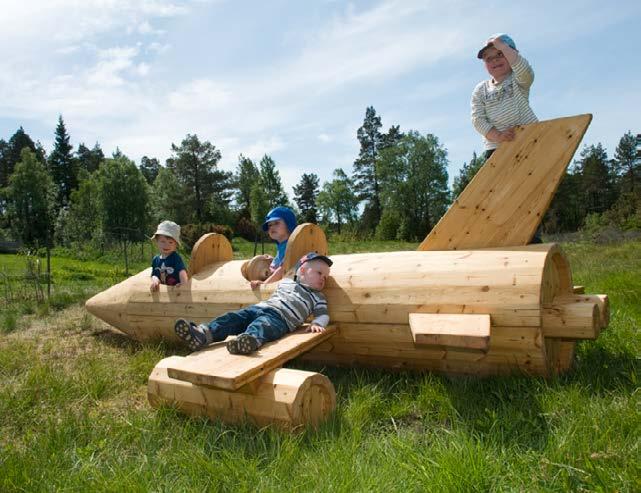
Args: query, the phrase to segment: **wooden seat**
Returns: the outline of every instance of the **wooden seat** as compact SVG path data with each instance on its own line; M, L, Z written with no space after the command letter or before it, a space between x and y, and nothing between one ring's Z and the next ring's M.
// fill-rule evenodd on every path
M216 262L233 260L233 251L231 245L225 236L217 233L209 233L202 236L193 246L189 266L189 273L190 277L195 275L202 271L209 265Z
M224 343L216 343L203 350L191 354L184 358L172 360L167 369L168 376L175 379L190 382L194 384L209 386L229 390L236 390L265 374L281 366L285 363L329 338L336 330L334 326L329 326L323 333L314 333L306 332L307 328L301 328L272 343L267 343L254 353L247 355L233 355L228 352Z

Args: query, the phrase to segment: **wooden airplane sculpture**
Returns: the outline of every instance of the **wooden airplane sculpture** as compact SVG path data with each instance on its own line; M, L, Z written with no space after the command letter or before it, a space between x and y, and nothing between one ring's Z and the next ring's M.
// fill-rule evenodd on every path
M149 376L148 395L153 407L171 403L187 413L233 422L249 419L259 425L274 424L290 429L322 422L335 409L336 397L331 381L319 373L282 368L292 358L339 366L364 365L394 369L413 369L482 376L515 373L545 376L558 374L571 368L577 339L595 339L608 322L609 310L607 295L586 295L573 285L569 263L557 244L528 245L592 117L581 115L518 127L515 141L503 144L485 164L416 251L331 255L334 263L325 289L332 326L325 333L313 334L300 329L248 356L230 355L221 343L183 357L173 356L160 361ZM266 285L252 292L244 276L243 260L232 260L232 247L222 235L206 234L193 248L190 266L190 285L178 288L163 286L156 293L150 293L148 269L89 299L85 305L90 312L139 341L160 338L177 340L172 328L177 317L201 322L270 297L276 285ZM323 230L309 223L297 227L289 239L284 268L290 273L297 259L308 251L329 254Z

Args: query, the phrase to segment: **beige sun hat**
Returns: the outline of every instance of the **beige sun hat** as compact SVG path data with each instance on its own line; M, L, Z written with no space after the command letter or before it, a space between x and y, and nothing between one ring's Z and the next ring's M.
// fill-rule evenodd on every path
M241 267L241 273L248 281L257 280L263 281L268 278L271 273L269 267L272 261L271 257L263 255L258 255L243 263Z
M154 240L157 235L162 235L173 238L179 245L181 244L180 237L180 226L172 221L165 220L161 222L158 226L156 231L150 239Z

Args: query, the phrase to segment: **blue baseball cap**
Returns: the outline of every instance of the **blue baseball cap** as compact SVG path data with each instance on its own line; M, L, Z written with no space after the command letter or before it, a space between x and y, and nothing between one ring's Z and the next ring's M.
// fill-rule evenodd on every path
M265 220L262 226L263 231L268 231L268 223L272 221L283 220L287 227L290 235L296 227L297 223L296 218L294 212L290 208L282 206L278 206L273 209L266 215Z
M296 274L301 266L302 266L307 262L314 260L320 260L326 263L330 268L333 264L332 260L328 257L324 255L318 253L313 251L306 254L297 261L294 272L295 273L294 280L296 280Z
M493 46L492 40L496 38L500 39L503 42L508 46L515 50L516 50L516 46L514 40L508 35L504 33L496 33L491 36L481 50L480 49L477 55L477 58L482 59L484 53L486 49Z

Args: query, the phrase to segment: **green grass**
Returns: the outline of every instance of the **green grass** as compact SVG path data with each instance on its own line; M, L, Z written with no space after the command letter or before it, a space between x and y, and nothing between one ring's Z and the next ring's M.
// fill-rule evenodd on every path
M124 337L85 313L78 302L45 313L13 311L14 327L0 334L0 491L554 491L641 491L641 399L639 365L641 354L641 242L616 245L568 244L563 246L571 262L575 284L585 285L587 292L609 294L612 308L611 324L596 340L579 343L575 368L566 375L549 380L521 377L480 379L448 377L432 374L355 369L322 368L295 362L289 366L324 372L335 385L338 397L337 412L317 431L308 430L296 435L248 426L231 426L198 418L189 418L172 409L152 410L145 399L148 374L160 359L184 350L164 344L141 344ZM92 262L74 264L55 257L54 265L77 266L67 270L68 276L93 276L92 280L69 279L70 284L85 282L97 290L122 274L109 277L113 265ZM332 253L416 248L395 243L332 244ZM241 242L235 254L247 259L253 252L253 243ZM74 290L61 282L61 289Z

